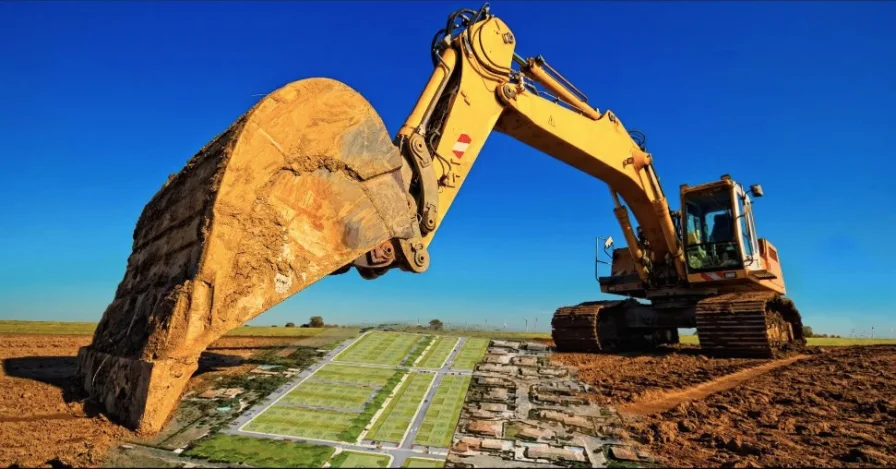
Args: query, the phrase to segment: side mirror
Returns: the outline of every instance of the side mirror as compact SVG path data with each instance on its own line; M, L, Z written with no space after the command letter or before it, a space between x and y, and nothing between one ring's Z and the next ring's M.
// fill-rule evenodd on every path
M758 198L763 196L763 190L761 185L759 184L755 184L750 186L750 192L753 196Z
M605 240L604 246L604 250L606 251L610 249L613 245L613 240L612 235Z

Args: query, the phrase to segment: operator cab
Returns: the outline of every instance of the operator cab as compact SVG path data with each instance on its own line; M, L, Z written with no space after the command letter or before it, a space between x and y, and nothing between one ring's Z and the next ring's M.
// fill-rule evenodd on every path
M751 199L741 186L726 175L719 181L693 187L682 186L682 218L686 265L689 274L723 271L732 271L741 269L754 270L761 269L761 259L758 254L759 246L751 206ZM753 186L750 191L759 197L762 193L761 187ZM728 278L735 278L733 271Z

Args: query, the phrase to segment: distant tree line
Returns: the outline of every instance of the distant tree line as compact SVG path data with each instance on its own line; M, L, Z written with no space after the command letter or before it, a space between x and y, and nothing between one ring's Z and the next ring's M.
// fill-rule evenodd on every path
M815 334L810 326L802 326L803 336L806 338L841 338L841 335L827 334Z
M307 328L334 328L345 327L340 325L332 324L325 324L321 316L312 316L308 322L303 324L298 327ZM284 327L291 328L297 325L293 322L287 322ZM270 327L277 327L275 324Z

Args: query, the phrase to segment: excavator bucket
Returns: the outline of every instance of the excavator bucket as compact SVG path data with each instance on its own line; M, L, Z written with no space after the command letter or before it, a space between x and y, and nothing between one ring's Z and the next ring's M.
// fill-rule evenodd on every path
M197 370L200 353L219 337L329 274L342 269L384 242L412 237L414 220L402 171L403 162L378 115L361 95L338 81L318 78L295 81L269 94L190 159L180 172L171 176L145 207L135 228L133 247L124 276L95 333L91 344L78 352L78 368L84 386L113 419L144 433L157 433L177 406L189 378Z

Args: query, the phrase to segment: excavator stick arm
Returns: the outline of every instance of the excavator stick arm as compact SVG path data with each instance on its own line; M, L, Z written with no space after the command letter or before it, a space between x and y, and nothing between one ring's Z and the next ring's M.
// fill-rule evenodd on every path
M516 38L504 22L489 14L486 8L454 35L443 40L434 71L396 139L409 165L419 171L415 176L422 183L416 197L424 242L429 244L492 131L496 130L512 137L608 184L618 203L620 195L628 207L617 204L617 210L631 210L639 224L644 242L636 235L627 215L619 218L642 281L649 283L652 266L671 262L679 280L686 277L683 255L667 202L653 169L652 157L641 149L612 112L599 113L582 100L582 94L540 58L524 59L515 53ZM531 82L536 82L558 96L552 101L539 94ZM518 71L511 68L514 62L521 66Z

